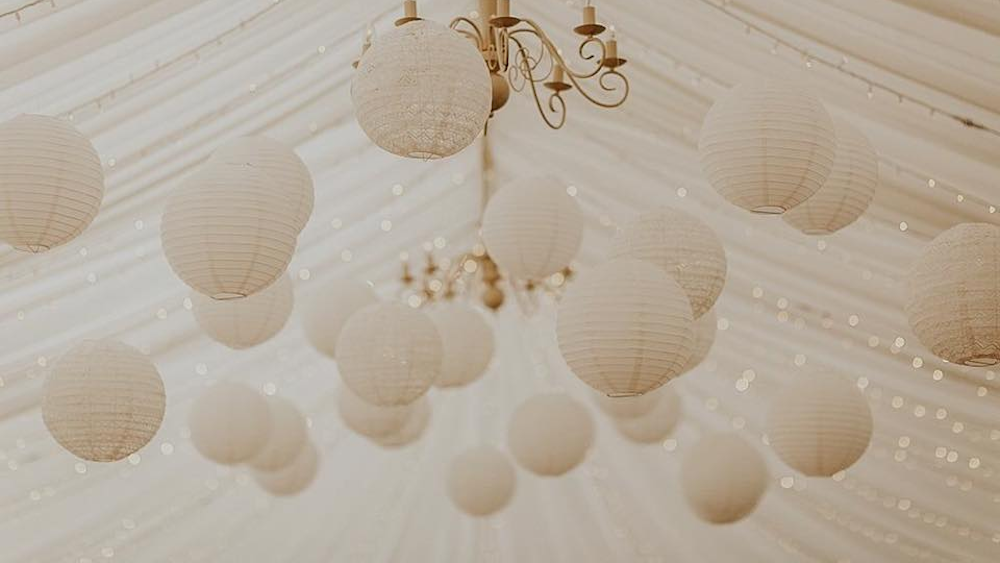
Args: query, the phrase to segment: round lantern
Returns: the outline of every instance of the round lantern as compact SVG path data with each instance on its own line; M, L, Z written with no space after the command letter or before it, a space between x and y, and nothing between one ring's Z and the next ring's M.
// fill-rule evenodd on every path
M679 421L682 413L682 403L679 393L670 385L666 385L649 394L657 396L658 400L651 410L647 413L637 417L616 419L615 424L620 433L634 442L641 444L655 444L663 441L671 434Z
M409 406L409 415L402 428L388 435L373 438L374 442L384 448L392 449L405 447L419 440L429 425L431 414L430 402L425 395Z
M443 346L435 324L426 313L399 303L386 303L367 306L353 315L344 326L337 343L336 354L339 370L345 384L361 399L378 406L396 406L410 404L425 393L439 375L442 364Z
M794 208L815 194L826 182L832 170L837 146L834 125L822 102L799 86L781 81L760 80L737 86L714 104L704 120L699 145L702 168L710 184L730 203L757 213L780 214Z
M692 348L692 353L686 365L682 371L682 374L686 374L692 371L700 365L708 356L715 341L717 330L717 317L713 309L695 321L693 326L694 338L694 344Z
M870 444L873 431L873 420L870 408L862 393L852 381L838 375L822 373L814 375L798 377L781 392L770 406L766 427L771 446L779 457L792 468L808 476L828 477L853 465L865 452Z
M215 300L196 292L191 297L194 316L201 327L210 338L230 348L239 350L253 347L269 340L282 330L291 314L294 299L291 279L286 276L281 276L278 281L258 293L242 299Z
M550 176L518 180L502 188L490 200L483 215L482 232L483 242L490 256L500 268L504 269L515 279L540 281L568 267L579 251L584 231L584 216L576 199L567 193L565 185Z
M351 95L358 123L370 139L386 151L399 156L427 160L451 156L469 146L484 129L491 111L492 97L492 82L483 57L474 44L452 29L429 20L419 20L399 27L382 37L362 56L353 79Z
M694 317L699 318L711 308L721 293L726 281L727 265L725 250L715 232L698 218L680 210L669 208L663 208L641 215L614 238L612 256L633 258L649 262L661 268L675 279L689 297Z
M611 397L599 392L595 393L596 401L603 412L616 419L621 418L626 419L640 417L651 411L655 407L659 400L659 395L658 390L654 390L641 395L631 396L619 396Z
M435 324L441 337L443 349L441 372L434 385L438 387L459 387L469 384L483 375L492 360L494 352L494 339L493 330L480 313L468 305L450 301L435 308L428 313Z
M295 405L284 399L277 397L268 397L267 400L271 423L271 430L264 446L247 462L252 468L262 471L275 471L286 467L293 462L308 441L308 432L305 418Z
M769 475L766 464L759 452L738 435L726 433L706 436L688 452L682 461L680 478L684 495L689 505L698 517L707 522L715 524L727 524L739 521L754 511L768 487Z
M826 235L831 234L855 222L867 209L874 195L878 182L878 156L866 137L852 125L843 119L834 119L837 138L837 152L832 170L825 184L816 193L803 203L783 215L783 219L792 226L807 235Z
M694 343L692 312L687 296L679 285L659 268L643 261L624 258L607 263L580 276L569 288L559 306L556 326L559 347L568 365L579 378L592 387L611 397L641 395L657 388L681 374L691 356Z
M516 485L516 476L514 467L503 453L490 446L479 446L466 451L453 460L447 478L447 487L449 496L455 505L463 512L471 516L481 517L493 514L503 509L513 497Z
M42 411L44 423L55 440L64 448L81 459L98 462L111 462L123 459L145 446L154 436L162 423L166 402L163 382L156 368L148 358L132 347L113 340L82 341L59 359L46 380L43 392Z
M0 124L0 207L0 240L22 251L41 252L66 243L81 234L97 215L104 193L104 175L100 159L91 142L70 123L53 117L37 115L22 115Z
M306 489L313 483L318 472L319 464L319 455L316 447L312 442L307 442L293 461L285 467L272 472L260 471L254 471L254 477L258 484L266 491L275 496L291 496L299 494Z
M533 397L524 402L514 411L508 426L508 445L513 456L522 467L540 476L560 476L573 469L583 461L593 442L594 436L594 426L588 410L568 396L561 394L547 394Z
M204 391L194 403L189 416L189 423L192 443L201 455L214 462L227 465L234 465L248 461L264 448L271 431L271 417L267 402L259 392L244 384L224 382L215 385Z
M378 297L372 288L366 283L350 280L333 280L314 292L307 300L303 317L305 335L315 349L330 358L336 358L336 344L343 326L353 314L364 307L378 302Z
M341 419L349 429L362 436L369 438L377 438L387 436L399 431L409 420L415 404L411 405L384 407L373 405L359 398L347 387L342 387L338 395L338 409Z
M909 294L906 307L910 327L923 345L938 357L952 363L974 367L992 366L1000 362L1000 227L984 223L968 223L955 226L941 234L925 247L909 271Z
M181 280L197 291L218 300L241 298L257 293L274 283L285 271L295 250L299 230L294 208L278 190L265 172L252 166L221 163L210 163L189 178L185 184L170 196L162 218L161 233L163 250L171 267Z
M287 199L295 211L296 222L299 232L305 227L312 213L314 204L314 187L312 177L305 164L292 148L282 143L263 136L241 137L231 141L222 146L213 153L210 162L250 165L266 173L273 183L273 189Z

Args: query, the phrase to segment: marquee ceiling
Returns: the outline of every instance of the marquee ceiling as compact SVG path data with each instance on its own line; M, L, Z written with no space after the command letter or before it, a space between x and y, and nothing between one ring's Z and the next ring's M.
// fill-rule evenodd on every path
M615 226L651 204L677 206L704 218L724 240L729 260L729 282L717 306L720 333L707 363L678 382L687 414L672 442L644 449L625 442L596 410L598 441L587 462L564 479L547 480L520 473L516 499L503 514L481 523L459 515L444 495L443 471L461 446L504 441L507 416L521 400L542 390L563 389L593 405L587 388L569 373L554 344L552 304L531 315L509 307L494 319L500 353L488 376L467 390L433 393L433 422L420 444L398 453L383 452L342 428L335 411L336 367L307 346L296 318L275 340L250 351L232 352L202 336L185 301L189 291L171 272L160 250L159 219L166 195L222 141L261 132L295 146L316 178L316 207L290 269L300 307L325 281L342 277L370 280L385 298L396 296L400 252L419 259L428 243L443 256L459 254L477 241L483 147L478 144L446 161L427 163L401 160L375 149L355 123L348 93L352 68L367 21L386 32L399 9L395 0L55 0L0 19L0 119L30 112L69 116L93 140L105 164L109 184L101 213L86 233L66 246L38 256L0 247L0 537L6 562L608 561L913 561L986 562L1000 560L1000 388L994 371L945 365L917 343L904 320L901 297L907 267L923 244L948 227L963 221L997 221L1000 184L1000 2L989 0L729 0L723 10L705 0L600 0L599 14L620 32L634 94L621 110L602 112L569 95L569 125L561 132L548 131L525 96L516 96L489 126L496 183L547 172L576 187L589 220L580 268L602 261ZM759 74L793 76L810 83L834 114L847 118L867 134L880 154L881 181L874 205L860 222L831 237L807 238L775 218L757 217L724 203L701 177L695 147L701 120L714 99L734 83ZM78 339L107 335L149 351L166 381L167 419L154 441L129 461L108 465L81 462L57 446L44 429L38 407L45 368ZM184 427L191 401L210 381L240 379L292 400L308 414L322 454L321 474L311 490L292 500L271 500L240 470L220 469L196 455ZM876 432L872 448L859 464L834 480L807 480L790 472L761 443L763 412L784 381L823 368L856 378L874 409ZM702 432L737 428L762 448L775 478L762 507L744 523L718 529L692 517L677 488L678 461ZM579 18L579 0L513 2L567 47ZM422 0L422 15L442 21L473 8L470 2ZM2 0L0 13L23 5L23 0ZM965 127L948 112L987 128Z

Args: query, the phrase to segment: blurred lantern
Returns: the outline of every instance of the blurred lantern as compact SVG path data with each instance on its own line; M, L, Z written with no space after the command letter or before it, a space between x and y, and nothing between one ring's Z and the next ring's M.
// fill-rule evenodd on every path
M307 298L303 313L304 330L308 341L320 352L330 358L335 358L337 340L344 325L353 314L364 307L378 302L378 297L372 288L367 283L343 279L338 279L325 284L320 289L316 290Z
M561 394L547 394L533 397L523 402L512 414L508 427L508 446L515 459L524 468L538 475L547 476L560 476L573 469L583 461L593 442L594 436L594 426L588 410L569 396Z
M463 512L471 516L481 517L493 514L505 508L514 495L516 484L516 475L513 465L501 451L489 446L479 446L465 451L453 460L447 478L447 487L449 496L455 505Z
M262 471L275 471L286 467L293 462L308 441L308 432L305 418L295 405L286 399L275 397L266 397L270 414L271 430L264 445L248 462L252 468Z
M239 350L256 346L269 340L282 330L291 314L294 300L292 283L288 276L281 276L275 283L260 292L245 298L219 301L195 292L191 297L194 315L199 325L210 338L230 348Z
M214 462L227 465L236 465L247 461L254 457L266 444L271 431L271 416L267 402L260 393L247 385L229 382L220 382L205 390L195 401L189 414L189 424L192 443L201 455Z
M308 440L294 459L286 466L273 472L259 471L254 471L254 477L258 484L266 491L275 496L291 496L299 494L308 488L314 481L318 472L319 464L319 456L316 446Z
M385 437L401 430L410 418L412 410L416 403L410 405L382 407L371 404L359 398L347 386L342 386L338 394L338 409L341 419L349 429L360 435L371 439Z
M729 524L741 520L754 511L767 489L770 477L764 460L759 452L738 435L726 433L705 436L685 455L681 465L681 485L688 504L699 518L712 524Z
M373 438L374 442L384 448L390 449L401 448L412 444L420 439L428 426L431 418L431 409L430 402L425 395L412 404L408 406L408 416L404 424L399 430L387 435Z
M694 343L692 349L692 353L687 363L681 373L686 374L692 371L700 365L708 356L714 344L717 332L717 317L713 308L693 323Z
M660 388L646 395L652 395L658 399L650 411L637 417L616 419L615 424L619 432L627 438L639 444L653 444L661 442L671 435L680 419L682 412L682 403L679 393L670 385L665 385Z
M434 383L438 387L460 387L473 382L483 375L489 366L494 354L494 337L492 328L484 319L481 313L464 303L446 302L431 309L428 313L435 324L441 337L443 349L441 373Z
M595 393L595 399L602 411L614 418L619 418L626 419L640 417L651 411L655 407L659 400L659 395L658 390L654 390L641 395L631 396L624 396L610 397L599 391Z

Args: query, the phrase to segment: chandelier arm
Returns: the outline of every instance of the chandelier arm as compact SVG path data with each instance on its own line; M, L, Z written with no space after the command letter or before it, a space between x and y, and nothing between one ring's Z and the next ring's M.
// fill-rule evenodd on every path
M528 29L518 29L510 32L509 39L518 46L517 51L522 55L520 60L529 62L533 77L545 58L546 53L550 54L549 59L551 62L547 71L543 74L538 74L534 81L535 83L542 82L549 79L555 68L557 63L555 58L551 56L551 52L545 47L544 41L541 36ZM539 40L541 44L539 55L536 57L531 54L531 50L525 46L523 42L515 38L515 35L526 34ZM521 63L515 66L524 75Z
M588 45L595 44L601 46L601 55L596 62L596 68L588 72L577 72L568 65L556 46L541 27L531 19L521 20L530 27L516 30L510 33L529 33L538 37L545 49L556 63L563 68L567 76L571 76L581 79L587 79L597 76L604 67L604 61L608 50L603 40L595 36L591 36L583 41L578 50L581 58L585 61L590 61L594 59L594 55L586 55L584 51Z
M516 59L520 62L520 71L524 76L526 84L530 86L532 95L539 113L547 125L554 130L561 129L566 122L566 105L559 92L554 92L548 102L549 112L546 112L538 93L537 82L544 79L535 79L532 68L527 61L532 59L530 53L520 40L511 34L511 40L518 46ZM550 117L550 113L557 117L555 121Z
M449 27L455 31L473 40L476 44L478 49L482 52L485 48L486 38L477 23L468 17L460 16L455 18L450 22ZM471 27L473 31L461 28L462 23Z

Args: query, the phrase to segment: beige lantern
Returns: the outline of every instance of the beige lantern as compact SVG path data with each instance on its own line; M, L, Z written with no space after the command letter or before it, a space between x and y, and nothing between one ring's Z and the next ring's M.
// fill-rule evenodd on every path
M198 452L209 460L226 465L235 465L248 461L260 452L268 441L271 430L271 415L267 402L260 393L247 385L223 381L214 385L203 392L195 401L189 414L189 424L192 442Z
M447 488L449 496L455 505L463 512L471 516L484 517L496 513L508 505L514 494L516 485L516 476L514 467L503 452L489 446L479 446L467 450L453 460L447 478Z
M699 518L713 524L729 524L739 521L751 514L756 508L767 489L770 477L764 460L757 450L736 434L723 433L704 436L684 457L681 464L681 484L684 495L690 507Z
M319 454L315 445L311 442L307 441L293 461L286 466L273 472L261 471L254 471L254 477L256 481L264 490L273 495L285 497L299 494L308 488L315 481L319 467Z
M727 263L725 251L720 240L713 230L698 218L681 210L670 208L661 208L656 210L640 214L637 219L623 228L614 239L612 257L626 257L647 261L661 268L675 279L689 297L694 317L699 318L711 309L721 293L726 281Z
M291 314L294 300L292 283L287 275L281 277L273 284L260 292L245 298L219 301L196 292L191 295L193 313L198 323L210 338L233 349L240 350L256 346L269 340L282 330Z
M390 406L384 407L371 404L359 398L347 386L342 386L338 394L338 411L342 420L347 428L360 435L372 439L388 436L401 430L411 417L412 410L416 405Z
M629 396L619 396L611 397L599 391L595 391L595 401L604 413L616 419L630 419L642 416L651 411L657 404L659 400L658 389L641 395Z
M0 240L21 251L42 252L66 243L81 234L90 224L98 213L104 195L104 175L100 159L92 144L68 121L41 115L21 115L0 124L0 203Z
M650 411L640 416L631 418L620 418L615 420L616 427L621 434L632 441L641 444L653 444L661 442L671 435L680 420L682 413L682 399L673 386L668 384L646 395L654 395L658 400Z
M402 448L414 443L420 439L426 430L430 422L432 411L426 394L408 407L409 415L406 421L400 429L390 434L371 439L382 448L392 449Z
M308 441L308 431L305 418L295 405L286 399L271 396L266 398L270 415L271 429L265 444L247 463L253 468L262 471L276 471L286 467L293 462Z
M545 394L533 397L523 402L512 414L508 427L508 447L519 465L531 472L543 476L561 476L582 463L594 440L594 425L587 409L565 394Z
M494 337L492 328L478 311L467 304L456 302L448 302L439 305L432 309L428 313L435 324L441 337L443 349L442 365L439 377L435 380L435 386L442 388L459 387L470 384L483 375L489 366L494 354Z
M53 438L64 448L81 459L98 462L111 462L123 459L145 446L155 435L163 420L166 400L163 382L156 368L148 358L132 347L113 340L88 340L76 345L57 361L47 378L43 389L42 408L43 421Z
M832 120L822 102L800 85L778 80L756 80L735 87L715 103L704 119L699 144L702 168L710 184L730 203L756 213L781 214L801 204L817 192L829 178L836 154L836 136Z
M565 360L575 374L588 385L612 397L641 395L659 387L682 373L691 356L694 343L693 322L689 300L680 286L659 268L643 261L621 258L607 263L583 274L570 286L559 306L556 326L559 347Z
M693 322L694 343L692 349L692 353L681 374L686 374L696 369L708 356L716 339L718 321L714 308Z
M922 344L936 356L952 363L973 367L991 366L1000 362L1000 226L984 223L966 223L957 225L939 235L925 247L909 271L909 291L905 308L911 328Z
M367 283L352 280L338 279L325 284L309 296L303 309L303 323L306 337L316 350L330 358L335 358L337 340L344 325L353 314L364 307L378 302L378 296Z

